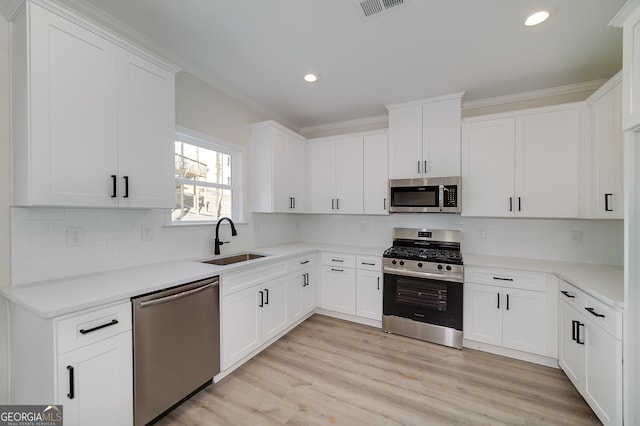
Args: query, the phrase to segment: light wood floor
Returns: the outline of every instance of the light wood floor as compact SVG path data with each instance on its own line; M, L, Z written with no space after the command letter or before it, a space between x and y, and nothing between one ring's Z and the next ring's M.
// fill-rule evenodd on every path
M161 420L158 425L450 425L596 425L601 424L561 370L536 365L469 349L457 350L385 333L378 329L318 315L314 315L222 381L203 390Z

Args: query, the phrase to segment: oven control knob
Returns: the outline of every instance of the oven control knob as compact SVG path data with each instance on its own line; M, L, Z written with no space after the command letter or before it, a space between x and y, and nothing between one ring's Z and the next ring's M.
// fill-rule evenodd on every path
M400 261L400 264L401 266L405 264L404 261Z
M443 266L442 265L438 265L437 268L438 270L442 270L443 268Z
M396 260L392 260L392 264L394 265L398 263L397 262Z
M452 267L451 269L451 266L447 265L449 266L446 266L446 270L449 271L451 271Z
M423 265L422 263L418 263L417 265L420 269L421 267L422 269Z

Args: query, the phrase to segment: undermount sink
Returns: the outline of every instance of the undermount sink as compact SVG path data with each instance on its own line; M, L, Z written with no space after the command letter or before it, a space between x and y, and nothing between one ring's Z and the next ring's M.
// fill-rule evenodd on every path
M266 256L265 255L250 253L242 253L244 254L239 254L226 257L219 258L201 261L201 263L204 263L218 265L226 265L238 263L261 258Z

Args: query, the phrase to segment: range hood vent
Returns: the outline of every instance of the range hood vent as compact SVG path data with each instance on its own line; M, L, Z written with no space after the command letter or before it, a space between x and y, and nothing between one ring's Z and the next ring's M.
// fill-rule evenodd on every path
M365 21L373 18L379 16L406 4L408 0L353 0L356 7L357 8L362 20Z

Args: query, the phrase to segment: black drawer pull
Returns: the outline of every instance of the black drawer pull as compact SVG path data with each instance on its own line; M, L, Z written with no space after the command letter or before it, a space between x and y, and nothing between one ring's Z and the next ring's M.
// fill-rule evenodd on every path
M118 320L114 319L111 322L107 323L88 329L80 329L79 332L84 335L103 328L118 324Z
M562 290L561 293L565 296L569 298L575 298L575 296L568 293L568 291L564 290Z
M344 272L344 270L343 269L339 269L331 268L331 271L338 272Z
M362 265L375 266L375 263L361 262Z
M508 278L496 277L494 276L493 278L494 280L509 281L513 282L515 280L512 278Z
M589 307L585 307L585 309L593 315L597 317L604 318L605 316L604 314L600 314L595 312L594 308Z
M299 263L302 265L307 264L311 261L308 260L306 260Z
M70 399L74 399L74 368L71 366L67 366L67 370L69 371L69 392L66 396Z
M342 259L331 259L332 262L337 262L342 263L345 261Z

